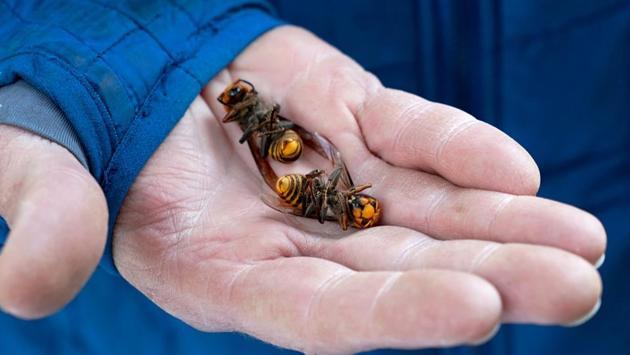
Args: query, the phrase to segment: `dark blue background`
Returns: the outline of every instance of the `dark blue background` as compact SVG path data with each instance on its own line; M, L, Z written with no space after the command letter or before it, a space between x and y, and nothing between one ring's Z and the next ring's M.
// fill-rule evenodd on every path
M604 285L603 305L599 313L585 325L575 328L520 326L505 326L492 342L482 347L427 351L422 353L470 354L629 354L630 283L627 272L630 261L630 146L630 1L611 0L599 1L581 0L549 1L541 0L411 1L298 1L275 1L281 17L291 22L306 27L348 54L378 76L385 84L459 107L504 130L529 150L541 167L542 183L540 195L576 205L597 215L604 222L609 239L606 263L601 269ZM282 351L240 334L202 334L167 315L123 281L99 270L76 300L55 316L37 322L23 322L0 314L0 354L24 353L167 354L278 353Z

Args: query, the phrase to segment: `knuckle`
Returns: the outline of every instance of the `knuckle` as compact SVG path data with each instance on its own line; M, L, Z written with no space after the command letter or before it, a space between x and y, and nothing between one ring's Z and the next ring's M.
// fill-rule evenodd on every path
M452 144L457 144L456 138L464 132L470 129L478 124L478 121L473 118L470 119L466 118L461 119L453 119L452 124L446 125L443 127L441 136L433 154L437 165L443 164L444 161L448 161L450 159L444 159L444 153L447 152Z

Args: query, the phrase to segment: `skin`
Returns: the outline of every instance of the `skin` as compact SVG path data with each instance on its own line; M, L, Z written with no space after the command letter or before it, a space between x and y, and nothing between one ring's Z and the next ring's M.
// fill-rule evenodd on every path
M382 347L415 348L479 343L491 336L501 322L568 325L590 313L599 301L602 285L594 264L603 254L607 237L601 223L588 213L568 205L535 197L540 179L537 167L527 152L505 134L459 110L400 91L384 88L377 79L350 59L304 30L283 26L262 36L209 83L143 170L129 192L115 227L114 252L116 264L123 277L166 311L200 330L244 332L277 345L313 353L345 353ZM96 266L105 242L107 211L100 187L68 152L54 144L12 127L0 128L0 211L13 230L0 256L0 305L5 311L26 319L42 317L58 310L75 295ZM241 133L237 125L219 123L225 113L216 98L224 87L239 76L256 83L257 89L282 105L282 113L309 130L322 133L339 148L357 185L370 182L375 186L366 192L382 200L384 226L351 232L341 239L338 226L281 214L265 206L259 199L263 186L247 147L236 142Z

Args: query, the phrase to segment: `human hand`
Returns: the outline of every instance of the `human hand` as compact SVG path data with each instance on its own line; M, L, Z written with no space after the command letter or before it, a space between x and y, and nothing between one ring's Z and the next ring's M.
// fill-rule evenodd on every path
M487 338L500 322L548 324L570 324L591 313L600 298L602 284L592 264L603 255L606 235L599 221L587 213L567 205L535 197L539 182L538 168L528 154L506 135L454 108L430 102L403 92L383 88L378 80L342 54L305 31L283 26L261 37L208 85L140 174L127 197L115 228L114 255L120 274L162 308L198 329L209 331L241 331L284 347L322 353L350 352L382 347L413 348L477 343ZM253 81L259 91L282 104L282 114L311 131L321 132L339 148L356 183L374 183L369 193L382 200L384 226L358 231L343 239L332 239L315 231L316 221L281 215L260 202L262 183L246 146L237 144L238 126L219 123L225 112L215 98L228 83L239 77Z
M428 102L408 94L381 88L379 82L341 54L303 31L287 27L274 30L256 42L206 88L205 101L198 99L148 164L132 188L115 230L115 258L122 274L161 307L202 330L240 330L282 346L314 351L339 352L381 347L417 347L473 343L487 336L499 321L567 324L588 313L600 296L601 286L596 271L579 257L558 249L568 250L593 262L602 254L606 240L600 224L592 216L568 206L519 194L534 194L538 184L538 171L528 155L505 135L455 109ZM11 235L0 255L0 308L25 319L48 315L68 302L84 284L100 258L106 233L107 211L102 191L92 177L65 149L20 129L0 125L0 213L11 225ZM217 123L223 113L214 97L235 76L253 80L258 88L283 104L283 113L308 129L321 132L339 146L357 183L374 182L373 194L383 201L385 226L357 232L341 240L328 239L310 231L317 222L291 219L263 206L259 198L261 184L246 147L235 144L238 128ZM559 249L513 243L546 244Z

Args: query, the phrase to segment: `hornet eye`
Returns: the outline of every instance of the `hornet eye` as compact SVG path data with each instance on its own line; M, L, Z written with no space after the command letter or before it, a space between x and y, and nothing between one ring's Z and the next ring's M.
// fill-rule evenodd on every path
M239 87L234 87L236 88L232 88L229 93L230 97L233 97L237 95L241 92L241 88Z

